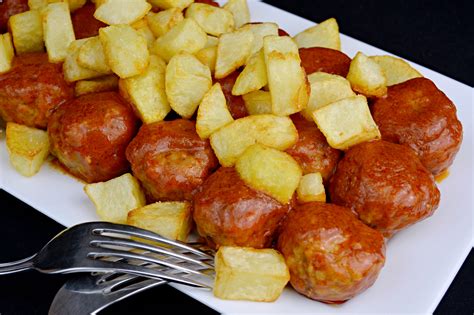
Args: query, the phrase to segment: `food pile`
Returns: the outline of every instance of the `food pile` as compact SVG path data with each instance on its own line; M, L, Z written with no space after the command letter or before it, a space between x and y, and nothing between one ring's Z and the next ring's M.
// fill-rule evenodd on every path
M392 235L432 215L441 200L434 176L447 171L460 147L463 132L453 102L431 82L403 60L390 56L367 56L359 51L352 59L342 52L336 19L327 20L292 37L273 22L251 22L246 0L229 0L222 8L215 1L171 0L5 0L0 11L0 69L0 115L6 122L6 142L12 166L23 176L33 176L51 153L69 173L86 182L85 191L103 220L139 226L185 242L194 225L201 238L217 250L214 293L218 298L274 302L289 281L295 290L312 299L329 303L342 303L373 285L385 261L385 243Z

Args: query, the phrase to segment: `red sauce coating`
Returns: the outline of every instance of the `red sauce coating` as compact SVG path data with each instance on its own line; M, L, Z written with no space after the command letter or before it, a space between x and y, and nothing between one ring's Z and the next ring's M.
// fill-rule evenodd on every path
M94 3L89 2L82 7L74 11L71 15L74 30L76 39L80 39L90 37L97 36L100 28L108 26L106 24L94 18L94 14L96 7Z
M205 181L200 192L196 194L194 201L194 218L199 234L206 239L211 246L229 245L259 248L269 247L282 220L289 211L289 206L281 204L271 197L246 185L237 173L234 168L226 168L222 167Z
M126 148L138 129L138 120L131 109L116 92L105 92L85 95L62 105L54 112L48 125L48 130L51 146L51 151L66 168L72 174L89 183L109 180L128 171L129 165L125 156Z
M356 212L364 223L382 232L388 238L398 231L432 215L439 203L440 195L432 174L426 169L412 150L405 146L383 141L372 141L363 143L352 147L346 152L344 157L339 163L330 183L330 194L332 202L350 208Z
M376 100L372 107L373 117L379 128L384 140L405 145L414 150L418 155L422 163L435 175L440 174L452 164L456 155L460 148L462 140L462 126L456 115L456 108L452 101L427 78L415 78L410 80L388 87L387 95Z
M193 2L198 3L202 3L210 5L217 7L219 7L219 4L217 2L210 0L196 0Z
M8 20L10 16L24 12L29 10L28 0L4 0L0 2L0 34L7 32L8 26Z
M33 53L31 54L23 54L14 58L12 70L4 74L0 75L0 115L6 121L10 121L29 126L45 129L51 114L59 105L73 98L73 88L64 79L62 71L62 66L58 64L49 63L47 54L43 53Z
M195 193L204 181L219 164L208 141L200 139L196 132L194 122L182 119L171 121L164 121L143 125L136 136L127 148L126 155L131 164L134 175L140 180L147 193L148 197L151 201L170 201L192 200Z
M346 77L350 66L351 60L348 56L341 52L337 50L327 48L319 47L313 47L309 48L300 48L299 52L301 60L301 64L305 70L308 75L315 72L324 72L341 76Z
M278 35L281 36L290 36L289 33L288 33L284 30L280 28L278 30Z
M215 82L219 82L222 88L222 90L226 98L228 108L233 118L236 119L248 116L248 112L245 106L245 103L242 96L234 96L231 92L236 80L240 73L239 71L235 71L230 74L224 78L220 79L216 79Z
M278 240L278 248L285 258L290 272L290 283L296 291L312 299L328 303L341 303L364 291L374 283L385 261L385 246L384 239L381 233L365 225L354 216L349 209L330 204L314 202L300 205L291 211L282 226L281 233Z

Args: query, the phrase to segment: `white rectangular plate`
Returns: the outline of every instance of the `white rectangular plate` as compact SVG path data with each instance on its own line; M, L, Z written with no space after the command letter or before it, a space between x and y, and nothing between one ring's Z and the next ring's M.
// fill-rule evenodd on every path
M436 307L471 248L472 236L472 176L473 148L472 127L473 123L472 110L472 88L423 67L413 64L424 76L431 79L457 105L459 118L464 126L464 138L462 147L450 171L450 176L439 185L441 192L441 202L437 211L432 217L399 233L388 243L386 264L375 284L365 292L348 302L337 306L326 305L306 298L287 288L282 296L274 303L258 303L220 300L213 297L211 292L176 285L175 287L194 298L222 313L296 313L431 313ZM5 147L4 132L0 137L0 187L65 226L70 226L87 221L98 220L93 206L84 193L82 183L60 172L47 163L34 178L23 178L10 167ZM260 2L249 1L253 21L262 21L277 22L281 27L293 35L315 23ZM352 58L358 50L368 55L387 54L383 51L346 36L341 36L342 50Z

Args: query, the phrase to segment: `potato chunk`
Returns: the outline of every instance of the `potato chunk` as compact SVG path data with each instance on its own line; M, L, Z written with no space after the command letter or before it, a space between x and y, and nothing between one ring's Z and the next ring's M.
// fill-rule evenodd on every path
M271 196L283 204L287 204L291 200L294 193L297 188L302 176L302 170L296 161L288 154L275 149L258 144L254 144L246 149L244 153L239 157L235 165L237 171L246 184L253 188L264 192Z
M4 73L10 70L11 68L14 55L14 51L11 36L8 32L4 34L0 34L0 74Z
M166 92L171 108L184 118L190 118L194 113L205 94L212 87L212 79L210 69L199 61L195 56L188 53L181 53L174 56L170 61L166 69Z
M336 19L330 18L316 25L301 32L294 36L294 40L297 42L298 48L321 47L329 48L337 50L341 50L340 36L339 32L339 28Z
M343 77L322 72L316 72L309 75L308 78L311 88L310 98L307 107L301 113L306 119L311 121L313 111L334 102L347 97L354 96L355 94L351 88L350 82Z
M147 124L150 123L163 120L171 109L165 91L165 80L166 64L160 57L153 55L150 58L150 62L148 67L142 74L129 78L120 80L120 94L134 106L136 112L143 122Z
M48 4L49 3L48 0L28 0L28 5L31 11L32 10L37 10L39 11L46 7Z
M249 59L243 71L239 75L236 80L233 87L232 92L233 95L242 95L254 91L256 91L267 85L268 82L267 77L267 73L264 55L262 49Z
M157 39L152 49L152 51L161 57L167 62L176 54L182 52L193 54L205 47L207 40L207 35L197 23L192 19L188 19L186 18L171 29L165 34Z
M102 44L98 36L88 38L80 48L78 53L77 60L78 64L82 67L99 72L105 74L111 74L112 71L108 65Z
M301 62L297 46L291 38L286 36L266 36L264 39L264 54L268 79L268 83L272 99L272 110L274 114L283 116L292 114L300 111L306 107L309 99L310 89L305 72L300 64Z
M334 102L313 112L313 118L321 131L325 136L330 146L334 148L344 150L356 144L374 139L380 139L381 136L379 130L372 117L367 103L367 99L362 95L357 95Z
M9 20L9 27L11 31L16 52L19 54L33 52L40 52L44 50L43 37L43 27L40 11L27 11L22 13L11 16Z
M258 249L238 247L221 246L216 254L215 260L216 276L213 293L217 298L232 300L245 300L265 302L275 301L281 294L290 278L289 270L282 255L277 251L273 249Z
M70 44L75 40L75 36L72 23L68 5L67 3L52 3L42 10L44 39L45 44L49 59L49 61L55 63L65 61L67 54L67 50Z
M151 30L156 37L160 37L166 33L172 28L184 19L182 11L178 8L173 8L166 10L155 13L151 12L147 13L146 19Z
M278 25L275 23L264 22L266 23L251 24L247 24L241 27L242 30L249 30L253 32L254 38L252 45L251 51L251 55L253 55L259 51L263 48L263 37L273 35L278 36Z
M299 185L297 189L297 197L299 202L302 203L318 201L319 202L326 202L326 198L325 189L323 184L323 180L321 175L318 171L318 173L310 173L303 176L300 181Z
M230 113L226 103L226 99L224 95L220 84L216 83L204 96L199 106L196 121L196 130L201 139L207 139L213 133L233 121L232 115Z
M217 51L215 75L217 79L225 77L246 63L247 59L250 57L252 45L254 38L252 31L240 29L233 32L220 35Z
M75 96L77 97L81 95L109 91L113 91L117 89L118 85L118 77L114 75L110 75L95 79L87 80L83 80L76 82L75 87Z
M379 56L371 56L370 59L374 60L382 69L387 81L386 82L387 86L389 86L404 82L411 79L419 77L423 77L423 75L416 70L408 63L402 59L387 55L383 55Z
M150 10L152 6L145 0L102 0L100 5L97 8L93 16L98 20L103 22L109 25L124 24L131 24L139 20L145 16Z
M86 193L95 206L97 214L102 220L116 223L125 224L127 221L127 215L131 210L145 206L146 202L144 194L137 179L128 173L112 179L108 181L84 185L85 194Z
M188 202L156 202L133 210L128 213L127 224L151 231L169 239L182 241L185 242L192 227L192 219L191 204Z
M148 0L152 5L161 9L163 9L178 8L182 10L187 7L192 3L195 1L193 0Z
M39 171L41 166L49 154L49 147L50 147L48 135L46 131L18 124L12 122L8 122L6 128L6 145L9 156L10 162L17 172L24 176L29 177L34 175Z
M99 29L99 37L104 49L107 63L115 74L116 73L120 78L128 78L140 74L148 67L149 59L149 54L146 41L143 37L139 35L137 31L128 25L114 25Z
M218 36L224 33L231 32L234 28L234 18L231 12L221 8L202 3L192 3L186 10L185 17L194 19L201 27L205 32L211 35Z
M63 65L63 71L65 79L69 82L73 82L81 80L95 78L99 77L103 75L103 73L99 72L80 66L78 62L78 56L80 49L89 39L85 38L84 39L76 40L71 43L68 49L68 53L65 61Z
M351 62L347 78L350 82L352 87L355 91L370 97L380 97L386 94L387 88L386 78L382 69L377 62L360 52L359 51Z
M291 119L287 117L281 117L273 115L255 115L238 119L228 125L223 127L211 135L210 140L211 145L221 165L228 167L233 166L240 155L251 145L258 143L280 150L285 150L293 145L298 140L298 133Z
M251 92L242 96L247 110L250 115L268 114L272 114L272 108L271 97L270 92L266 91L259 90L257 91Z
M229 0L224 6L224 8L232 13L234 19L235 27L240 27L245 24L250 22L250 12L248 7L247 0Z
M215 68L217 53L217 46L210 46L212 47L207 47L202 49L195 54L195 55L204 65L208 66L212 74L213 73L215 72Z

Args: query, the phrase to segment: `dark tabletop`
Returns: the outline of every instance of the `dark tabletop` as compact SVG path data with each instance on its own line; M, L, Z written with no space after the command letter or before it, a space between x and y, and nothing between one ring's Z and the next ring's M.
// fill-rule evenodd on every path
M344 1L336 0L318 1L286 0L288 1L265 1L313 21L320 22L330 17L337 17L341 32L360 40L432 69L472 86L474 79L473 73L474 49L473 45L474 35L473 23L467 20L472 12L469 1L447 1L443 4L436 4L432 1L393 1L389 4L381 1ZM11 261L29 256L38 250L52 237L64 228L63 227L0 189L1 228L0 233L1 262ZM0 277L0 314L46 314L50 304L56 292L68 277L43 275L36 272L24 272L24 273ZM166 285L146 292L110 307L102 314L154 314L165 313L191 311L195 314L212 313L210 309ZM472 251L436 310L435 314L474 314L474 255Z

